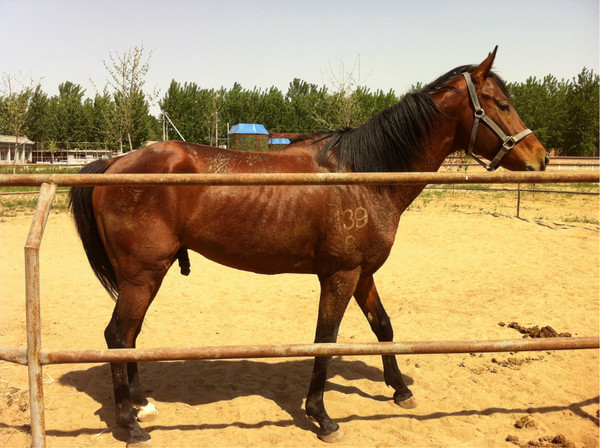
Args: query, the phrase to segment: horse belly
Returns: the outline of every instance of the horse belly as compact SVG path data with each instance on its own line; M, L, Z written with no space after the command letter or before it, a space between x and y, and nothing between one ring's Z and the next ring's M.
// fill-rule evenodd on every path
M314 260L309 257L295 256L291 254L282 254L259 252L254 249L242 252L232 251L230 247L226 247L212 241L197 248L192 248L207 258L220 264L242 270L263 274L298 273L315 273Z
M319 239L319 223L314 208L308 207L303 199L282 194L285 188L245 188L227 187L200 196L197 201L198 206L192 218L188 220L181 239L183 244L208 258L221 264L244 270L267 274L286 273L315 273L315 252Z

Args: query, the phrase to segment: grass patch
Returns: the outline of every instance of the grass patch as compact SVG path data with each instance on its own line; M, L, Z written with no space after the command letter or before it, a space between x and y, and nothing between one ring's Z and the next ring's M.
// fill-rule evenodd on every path
M79 173L81 167L73 167L67 166L63 167L54 165L54 166L47 165L23 166L0 165L0 174L72 174Z
M587 224L600 225L600 222L598 218L591 218L586 215L582 216L573 216L565 217L563 218L564 222L569 223L583 223Z
M427 189L410 205L410 210L423 211L461 212L466 213L501 215L512 217L517 216L517 199L518 195L515 185L500 184L492 186L497 190L478 190L475 185L467 189L438 189ZM596 195L561 194L536 192L522 192L519 207L519 218L556 222L598 225L598 213L600 196ZM570 191L598 191L598 185L590 183L570 184L535 185L536 189ZM532 185L522 185L522 189L531 189ZM516 191L503 191L499 188L510 188Z
M36 194L29 195L1 196L0 199L0 219L8 218L23 214L28 215L33 214L38 200L38 195ZM64 193L61 193L56 195L51 207L51 211L57 213L68 212L68 195Z

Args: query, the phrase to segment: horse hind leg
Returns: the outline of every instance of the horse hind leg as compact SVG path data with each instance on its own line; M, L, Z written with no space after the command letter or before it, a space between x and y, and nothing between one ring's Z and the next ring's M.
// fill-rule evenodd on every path
M361 309L367 318L372 329L380 342L389 342L393 341L393 329L389 318L382 304L372 276L360 278L354 295ZM416 400L409 388L405 384L398 366L395 355L383 355L382 358L384 370L384 377L386 384L394 389L394 402L401 407L408 409L415 408L417 404Z
M340 323L356 285L360 271L360 267L354 270L338 272L326 278L320 278L321 284L321 295L319 305L319 310L315 340L315 343L336 343ZM323 399L328 367L333 357L315 357L314 367L305 406L307 416L318 424L321 430L318 436L322 441L333 443L341 441L343 436L338 424L327 414Z
M154 420L158 417L158 410L156 406L148 400L142 390L138 370L138 362L127 362L127 371L128 375L130 399L133 407L136 412L136 417L139 422L150 422ZM133 347L135 349L135 342Z
M135 283L124 281L119 282L119 296L111 320L105 330L105 338L109 348L134 348L136 338L140 331L144 316L158 289L166 271L159 276L149 274L144 282L138 275ZM155 406L150 403L143 394L139 379L137 363L133 362L119 362L111 364L117 423L129 433L128 446L149 445L151 436L141 428L138 421L147 421L157 414Z
M111 365L111 370L114 394L116 419L118 425L125 429L128 433L128 444L137 444L150 441L150 436L140 426L137 419L137 413L132 401L132 395L130 389L129 372L128 365L134 363L120 362L113 362ZM119 322L117 307L115 307L115 311L111 320L105 331L105 338L109 349L118 348L132 348L132 344L127 343L126 339L121 337L121 329L122 325Z

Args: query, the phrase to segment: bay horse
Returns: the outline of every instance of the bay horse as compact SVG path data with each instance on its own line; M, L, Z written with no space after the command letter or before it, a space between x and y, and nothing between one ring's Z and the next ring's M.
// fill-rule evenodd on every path
M104 333L108 348L134 348L146 312L170 267L178 260L184 274L189 273L188 248L214 261L230 267L265 274L298 273L317 274L321 288L314 342L334 343L349 300L354 296L379 341L393 341L391 321L382 305L373 277L391 252L401 215L426 185L392 186L331 185L286 187L282 186L223 187L207 186L120 186L72 187L69 202L89 261L99 280L116 302L112 317ZM278 151L262 153L229 150L183 142L160 142L124 156L94 162L81 169L82 173L243 173L269 172L288 173L417 171L435 172L449 154L462 149L491 161L486 168L504 167L513 170L544 170L549 160L544 147L522 122L510 102L506 84L491 69L497 48L481 64L457 67L417 92L407 94L403 99L356 128L306 136ZM149 444L150 437L137 422L155 418L157 409L143 395L136 362L111 363L117 423L128 431L128 445ZM305 405L306 414L319 425L318 436L328 442L340 440L340 428L325 411L323 396L330 357L316 357ZM393 402L404 408L414 408L417 402L404 382L394 355L383 356L384 382L394 389Z

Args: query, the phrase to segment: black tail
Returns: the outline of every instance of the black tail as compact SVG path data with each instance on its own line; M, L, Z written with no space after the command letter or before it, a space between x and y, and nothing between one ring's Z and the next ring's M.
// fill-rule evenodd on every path
M115 272L102 241L100 237L92 205L92 199L93 187L72 187L70 191L69 200L69 205L73 214L78 232L81 239L90 264L96 276L112 298L116 300L118 295L118 283ZM106 159L102 159L90 163L81 169L80 173L104 173L110 165L110 161Z

